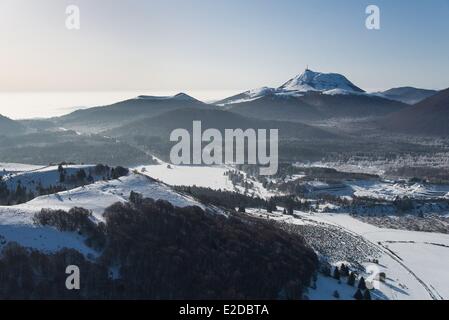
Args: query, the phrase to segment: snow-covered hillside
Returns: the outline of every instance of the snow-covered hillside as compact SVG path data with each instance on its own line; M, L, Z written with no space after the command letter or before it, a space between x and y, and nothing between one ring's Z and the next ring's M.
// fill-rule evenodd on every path
M200 203L188 197L175 192L165 184L155 181L148 177L138 174L131 174L122 178L108 181L101 181L88 185L70 190L48 195L38 197L26 203L14 206L0 207L0 215L4 212L13 211L27 213L37 212L43 208L68 210L74 207L82 207L92 211L95 218L102 221L102 214L105 208L116 202L124 202L128 200L131 191L139 193L146 197L152 198L156 200L160 199L170 201L174 206L182 207L196 205L205 208Z
M383 229L364 223L345 214L326 214L304 215L315 221L334 224L363 237L382 249L383 254L379 265L384 265L389 278L396 279L398 284L402 284L402 291L386 286L384 289L392 299L398 298L413 299L449 299L449 279L447 275L447 268L449 264L449 235L444 234L409 231L401 230Z
M56 251L64 247L73 248L87 254L93 251L84 245L84 239L78 235L71 233L62 233L52 228L37 226L33 223L33 215L44 208L68 210L74 207L81 207L93 211L93 216L98 222L103 220L102 214L105 208L115 203L128 201L131 191L140 193L145 197L166 200L178 207L197 206L206 209L204 205L187 196L179 194L166 185L150 178L139 174L131 174L119 179L107 181L101 181L79 188L46 196L41 196L21 205L11 206L0 206L0 244L4 245L7 241L15 241L24 246L46 251Z
M253 89L217 102L215 103L220 106L225 106L228 104L233 104L253 101L268 95L273 94L277 94L276 89L268 87L260 87L262 88Z
M61 181L61 177L57 166L36 167L23 165L15 167L13 166L9 167L9 170L4 171L8 173L3 174L2 180L5 182L9 190L15 190L19 184L27 190L35 193L39 187L46 188L53 186L61 186L69 188L75 184L67 178L66 181ZM86 177L90 175L94 181L101 180L104 176L95 173L95 165L65 165L61 167L63 168L66 177L75 176L80 170L84 170ZM22 169L19 171L14 171L14 169Z
M262 218L267 218L295 226L316 226L310 239L304 229L302 232L311 243L312 247L325 250L319 254L328 253L326 249L331 248L328 258L332 261L339 260L351 260L358 259L361 264L366 267L370 266L386 274L386 283L380 282L380 288L372 295L380 299L402 300L429 299L449 299L449 279L447 275L447 268L449 264L449 235L443 234L386 229L382 229L362 222L346 214L316 213L312 214L296 211L294 217L280 213L268 214L262 210L247 210L251 215ZM332 293L338 289L342 299L351 299L347 286L338 283L332 279L319 277L316 290L309 290L309 298L314 299L332 299ZM348 250L354 241L362 241L356 248ZM370 258L376 259L380 262L374 264L370 262ZM318 230L324 230L329 229L329 234ZM354 252L360 250L360 254L354 255ZM365 278L370 277L367 272ZM364 240L368 245L363 244Z
M37 170L43 168L43 166L33 165L24 164L10 163L0 163L0 175L4 176L4 175L17 173L27 171Z
M170 165L161 161L161 164L155 165L141 166L134 168L143 174L160 180L172 186L194 186L215 189L213 190L233 191L241 193L245 193L245 188L239 185L233 185L230 179L225 173L231 170L235 170L235 168L224 166L210 166L206 167L194 166L180 166ZM253 194L262 198L266 198L274 195L275 194L264 188L262 184L254 179L250 179L244 172L239 172L247 178L249 182L253 184L253 188L249 189L248 192L251 196Z

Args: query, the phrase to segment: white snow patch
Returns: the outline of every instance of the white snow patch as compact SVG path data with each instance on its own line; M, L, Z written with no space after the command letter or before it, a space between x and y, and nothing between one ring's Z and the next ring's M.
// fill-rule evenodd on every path
M0 175L10 174L13 173L17 173L27 171L37 170L42 168L45 166L33 165L26 164L8 163L0 163Z
M143 174L162 181L173 186L194 186L215 189L213 190L235 191L240 193L244 193L244 188L240 186L234 186L225 173L230 170L234 171L237 169L227 166L180 166L170 165L161 161L161 164L155 165L141 166L134 168ZM253 179L249 179L244 172L239 172L245 175L254 186L253 189L248 190L248 194L253 194L262 198L272 197L275 194L265 189L261 183Z

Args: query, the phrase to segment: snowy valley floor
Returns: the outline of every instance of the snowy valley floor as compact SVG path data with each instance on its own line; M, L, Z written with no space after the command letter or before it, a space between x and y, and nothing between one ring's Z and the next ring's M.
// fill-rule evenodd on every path
M313 248L320 248L323 252L330 246L332 252L329 257L331 262L349 262L354 265L357 259L367 269L371 268L386 273L387 278L385 283L379 282L380 287L377 291L377 299L406 300L449 299L449 277L447 277L447 269L449 265L449 236L445 234L383 229L364 223L346 214L318 213L310 214L302 212L295 212L295 218L281 213L268 214L264 211L256 210L249 210L250 214L260 217L272 219L286 224L310 226L314 228L315 234L309 237L305 235L306 239ZM351 298L354 293L354 288L350 288L345 284L338 284L334 279L319 277L317 284L317 290L311 290L310 299L335 299L331 296L335 290L339 291L342 299ZM315 228L318 227L329 230L329 232L321 232ZM373 264L368 260L379 259L379 263ZM363 254L355 254L358 250ZM348 292L353 294L348 296Z

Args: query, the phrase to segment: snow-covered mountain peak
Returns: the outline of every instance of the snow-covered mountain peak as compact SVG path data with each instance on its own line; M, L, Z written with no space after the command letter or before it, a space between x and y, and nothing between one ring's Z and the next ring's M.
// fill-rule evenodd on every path
M351 83L345 76L335 73L326 73L316 72L309 69L306 69L303 73L291 79L279 88L278 90L285 91L297 91L301 92L314 91L321 91L321 92L338 89L343 90L347 92L356 92L360 93L365 91Z
M282 98L298 98L303 96L308 92L313 91L328 95L346 95L365 94L366 92L352 83L343 75L335 73L326 73L316 72L309 69L306 69L303 73L296 76L278 88L263 87L247 91L220 101L216 102L217 105L223 106L254 101L267 96L274 96Z
M174 99L186 101L196 101L198 100L194 98L185 93L181 92L182 93L179 93L173 96Z

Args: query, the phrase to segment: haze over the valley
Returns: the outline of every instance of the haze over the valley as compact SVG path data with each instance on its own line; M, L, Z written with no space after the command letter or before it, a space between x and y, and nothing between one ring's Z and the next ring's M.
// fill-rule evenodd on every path
M434 0L431 7L420 1L389 1L381 0L376 3L381 9L381 29L374 31L365 29L365 4L354 1L344 8L332 1L258 1L179 1L109 1L107 5L97 1L79 0L74 4L80 8L81 30L66 30L65 23L67 2L12 0L3 0L0 5L0 38L6 45L0 51L0 92L0 114L15 118L43 117L61 115L80 107L111 104L116 101L142 94L163 95L184 92L202 101L218 100L249 89L265 86L277 87L308 66L313 70L343 74L367 92L380 91L403 86L440 90L447 87L449 44L447 38L449 6L446 0Z

